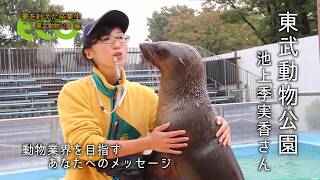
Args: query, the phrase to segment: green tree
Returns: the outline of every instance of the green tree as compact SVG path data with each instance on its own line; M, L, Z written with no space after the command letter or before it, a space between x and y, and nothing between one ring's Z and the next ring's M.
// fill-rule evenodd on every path
M167 26L171 18L174 18L178 16L181 17L183 13L185 17L186 18L194 15L196 11L186 6L173 6L169 8L167 7L162 7L160 11L159 12L157 11L153 12L152 17L147 19L147 24L149 28L149 33L148 38L153 41L161 41L168 40L168 39L165 34L165 29Z
M197 45L217 54L223 53L236 50L250 47L263 44L255 35L248 25L242 22L232 23L225 23L220 17L220 12L210 12L206 11L208 12L203 12L199 15L185 19L177 17L176 18L172 18L167 27L165 32L168 40L181 42L193 45Z
M264 44L269 43L273 43L279 41L281 37L288 36L288 32L279 32L280 26L280 19L278 14L287 12L299 14L296 20L296 25L298 32L291 31L289 34L299 38L317 34L316 9L316 0L205 0L202 5L204 10L211 11L218 8L233 9L229 11L229 19L237 19L242 21L249 25L255 34Z
M36 39L32 41L25 40L20 37L17 33L17 22L20 17L22 12L63 12L63 7L59 5L51 5L49 0L0 0L0 47L32 47L49 43L42 40ZM56 36L53 42L54 44L56 41Z

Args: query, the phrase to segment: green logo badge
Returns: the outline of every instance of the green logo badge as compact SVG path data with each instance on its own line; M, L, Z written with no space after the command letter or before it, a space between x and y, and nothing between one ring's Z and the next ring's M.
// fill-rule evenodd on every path
M51 34L45 32L44 29L52 29L56 37L60 38L65 40L74 38L77 34L79 29L80 29L80 25L76 19L70 20L69 19L69 23L61 23L61 21L57 19L55 19L53 23L48 23L43 20L34 20L33 26L32 27L32 22L28 21L24 21L20 17L17 23L17 31L21 38L25 39L26 40L32 40L36 38L40 38L44 40L48 40L48 41L52 40L54 36ZM64 33L60 30L63 29L72 29L69 27L73 27L72 30L68 33ZM35 35L32 31L33 28L35 31Z

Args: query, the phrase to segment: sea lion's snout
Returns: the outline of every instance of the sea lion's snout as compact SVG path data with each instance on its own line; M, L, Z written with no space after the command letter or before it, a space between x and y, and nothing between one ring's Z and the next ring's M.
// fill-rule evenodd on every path
M169 42L163 41L159 41L161 42L142 43L139 46L144 58L151 63L161 70L163 68L160 68L166 66L167 63L170 63L170 59L171 59L173 54L172 53L170 49L170 45Z
M162 71L172 70L177 68L176 65L184 65L182 58L180 56L180 51L182 47L177 43L168 41L158 41L160 42L142 43L140 45L140 49L142 53L144 58Z
M145 59L149 62L156 66L154 60L155 62L155 54L153 50L154 49L153 45L154 47L154 43L140 43L139 46L142 54L144 58Z

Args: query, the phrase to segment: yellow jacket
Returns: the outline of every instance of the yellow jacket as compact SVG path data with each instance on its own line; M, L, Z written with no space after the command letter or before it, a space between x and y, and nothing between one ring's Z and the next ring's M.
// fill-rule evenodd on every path
M98 153L98 146L103 143L107 139L134 139L145 136L150 129L154 128L155 124L156 114L158 102L158 97L151 88L127 80L123 68L122 71L122 78L119 84L127 87L127 91L121 106L115 112L110 115L103 112L100 107L96 90L93 81L96 83L99 95L107 111L110 112L115 103L114 97L116 91L116 87L108 83L100 71L94 67L92 75L65 84L60 93L58 99L58 109L60 122L65 144L70 144L71 148L71 153L69 153L68 158L71 167L67 169L66 180L110 180L113 178L102 173L97 172L95 168L85 165L90 161L96 161L102 158ZM75 155L75 150L74 146L78 144L82 147L81 155ZM87 156L87 145L94 147L94 155ZM79 165L82 169L72 167L76 158L83 163ZM115 138L115 124L117 124L117 135Z

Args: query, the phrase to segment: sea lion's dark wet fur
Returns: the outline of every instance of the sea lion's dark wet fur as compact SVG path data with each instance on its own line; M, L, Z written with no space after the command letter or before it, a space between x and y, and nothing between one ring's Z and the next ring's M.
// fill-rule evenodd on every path
M214 109L209 98L206 87L205 71L199 53L191 46L184 44L172 42L158 42L156 43L144 43L140 44L140 48L144 57L150 62L160 69L161 75L160 81L159 102L157 116L157 126L170 121L171 125L168 131L185 129L190 140L188 142L188 147L183 149L183 155L171 155L160 153L153 153L153 160L159 162L159 165L148 165L148 175L146 179L151 180L167 180L209 180L213 179L218 180L236 180L245 179L230 147L225 147L219 143L215 135L219 128L216 124L216 117L214 113ZM168 168L163 169L161 163L163 159L171 159L171 163Z

